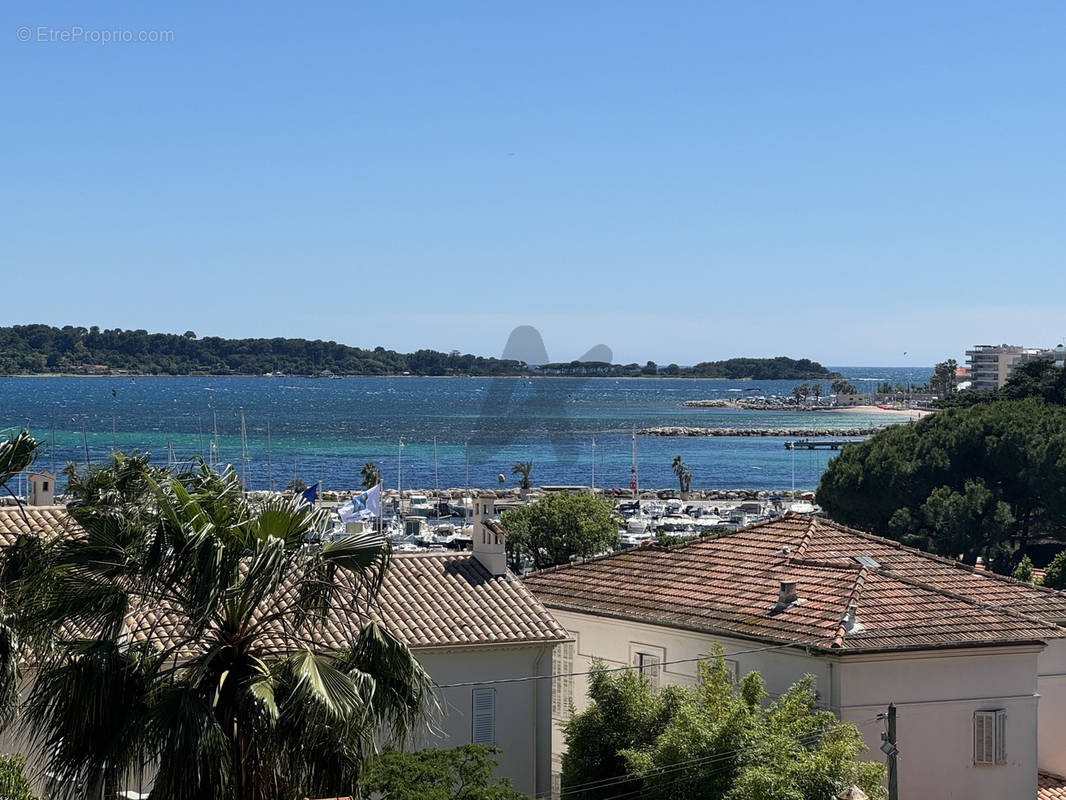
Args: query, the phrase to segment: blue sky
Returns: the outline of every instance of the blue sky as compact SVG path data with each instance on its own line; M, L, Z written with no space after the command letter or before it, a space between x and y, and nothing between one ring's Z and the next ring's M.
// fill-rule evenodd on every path
M609 345L618 361L677 361L784 354L849 365L927 365L976 343L1052 344L1062 340L1066 203L1066 5L1056 2L881 3L357 2L332 4L8 3L0 13L0 63L5 77L0 172L4 275L30 299L0 313L0 324L42 322L233 336L297 336L408 350L422 347L499 354L512 327L528 323L542 331L551 359L576 358L597 342ZM167 42L93 42L107 32L169 31Z

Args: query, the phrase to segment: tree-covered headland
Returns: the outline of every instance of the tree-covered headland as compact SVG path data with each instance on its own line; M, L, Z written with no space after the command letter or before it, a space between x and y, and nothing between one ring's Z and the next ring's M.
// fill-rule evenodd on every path
M92 327L65 326L61 328L35 324L0 328L0 375L24 375L58 373L91 374L114 372L159 375L260 375L279 372L289 375L317 375L326 371L337 375L504 376L539 375L630 377L688 377L797 380L830 379L838 376L814 360L783 357L758 359L738 358L680 367L675 364L611 364L604 362L575 362L531 366L519 361L424 349L408 354L379 347L368 349L328 341L285 338L228 339L217 337L198 337L194 331L176 334Z

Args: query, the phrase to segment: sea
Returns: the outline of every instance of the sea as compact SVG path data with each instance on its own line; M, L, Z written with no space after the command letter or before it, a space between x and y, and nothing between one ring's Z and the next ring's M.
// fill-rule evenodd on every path
M537 485L594 485L605 488L629 487L635 429L658 426L805 428L863 427L897 423L897 417L798 410L766 411L681 406L685 400L788 394L799 381L736 381L703 379L593 378L356 377L337 378L261 377L0 377L0 428L27 429L43 443L36 466L57 471L69 464L103 464L114 451L148 451L154 462L180 464L199 457L219 465L233 465L250 489L281 488L295 476L308 485L320 482L323 490L358 488L362 464L371 460L381 469L385 486L412 489L514 486L513 463L532 461L531 481ZM635 437L640 487L668 488L678 485L670 463L679 454L692 473L692 489L814 489L834 451L788 451L782 437ZM863 391L872 391L879 382L925 384L933 368L835 367Z

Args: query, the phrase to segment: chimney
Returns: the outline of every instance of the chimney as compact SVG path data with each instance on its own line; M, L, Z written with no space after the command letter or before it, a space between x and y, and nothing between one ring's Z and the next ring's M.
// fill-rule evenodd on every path
M494 520L495 509L494 508L495 496L491 494L481 494L473 498L473 521L472 538L473 555L492 576L502 576L507 574L505 543L505 535L502 528Z
M27 506L51 506L55 504L55 477L51 472L44 471L36 473L32 473L28 476L29 488L27 499Z
M780 580L780 586L778 606L782 607L790 605L798 599L797 588L797 582L794 580Z

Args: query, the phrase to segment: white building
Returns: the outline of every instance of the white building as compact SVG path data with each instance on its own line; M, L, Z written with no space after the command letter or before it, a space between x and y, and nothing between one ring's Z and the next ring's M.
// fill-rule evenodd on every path
M870 749L867 758L881 758L883 724L877 716L896 705L899 798L973 799L1037 798L1038 769L1057 775L1066 774L1066 628L1066 600L1057 593L982 572L817 518L790 515L713 538L667 547L647 546L533 574L524 581L575 639L558 650L556 673L585 672L596 657L611 665L639 667L655 682L694 684L696 659L720 644L737 676L758 669L771 693L781 693L804 674L813 674L825 706L859 727ZM579 711L587 702L580 680L556 679L554 769L558 774L563 743L560 731L571 700Z

